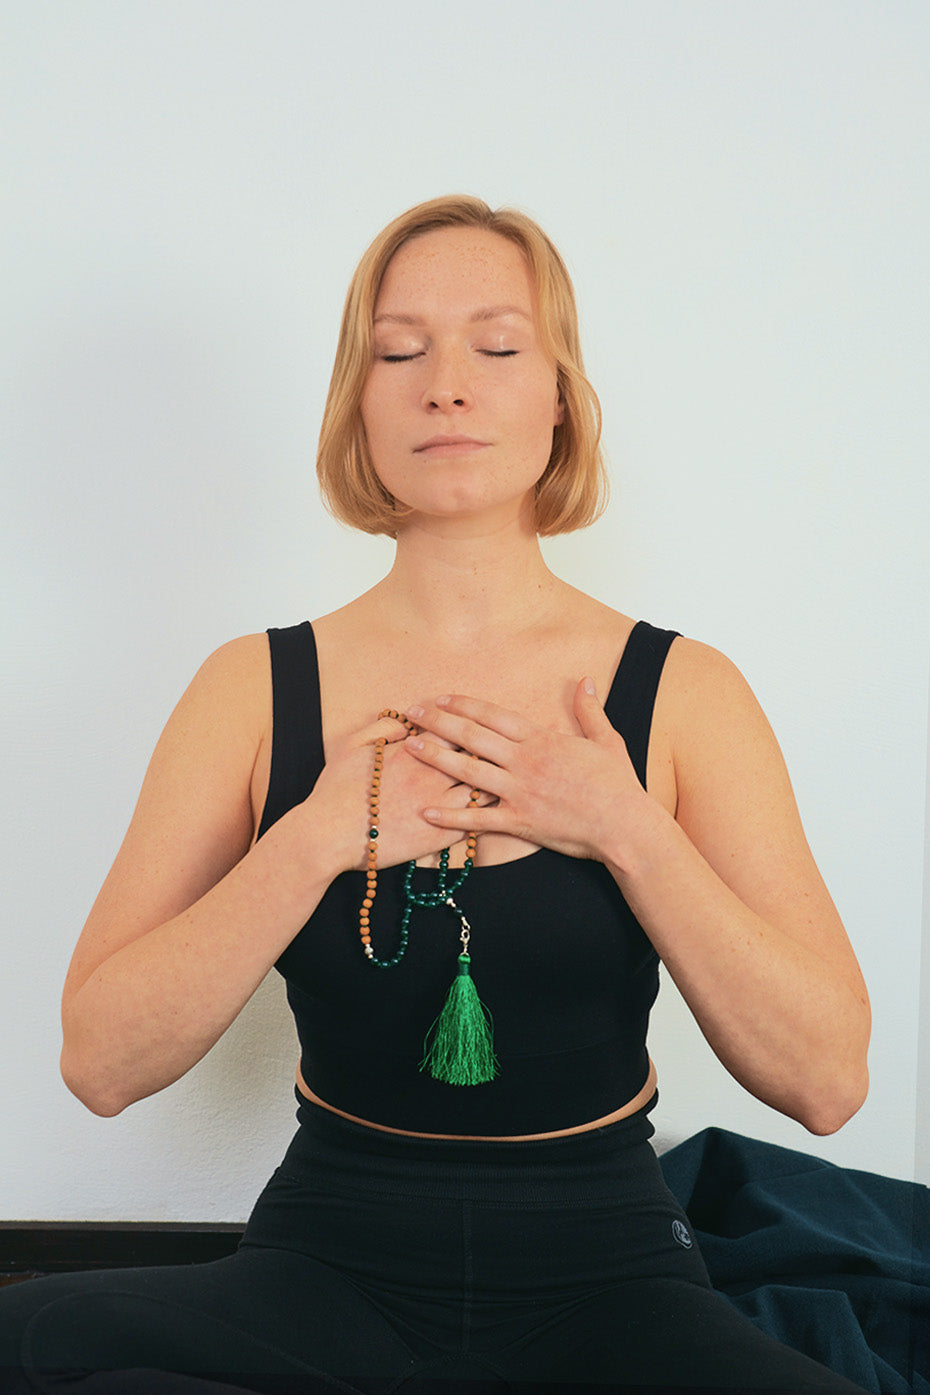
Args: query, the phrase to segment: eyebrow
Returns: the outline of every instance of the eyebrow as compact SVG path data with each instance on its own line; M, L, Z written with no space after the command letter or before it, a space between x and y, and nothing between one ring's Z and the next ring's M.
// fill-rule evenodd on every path
M474 323L491 321L502 317L515 315L530 321L531 317L527 311L517 305L494 305L476 309L469 317L470 322ZM383 313L375 317L374 324L387 323L416 326L424 322L422 317L410 314L396 313Z

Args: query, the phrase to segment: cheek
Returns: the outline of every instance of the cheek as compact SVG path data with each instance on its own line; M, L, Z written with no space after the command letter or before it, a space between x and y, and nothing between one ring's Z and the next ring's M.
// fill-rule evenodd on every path
M366 438L370 446L384 439L385 433L386 418L383 403L380 399L381 395L375 387L366 386L360 404L359 413Z
M369 377L364 386L359 405L359 413L366 430L370 429L375 416L375 404L376 392Z
M390 376L374 372L367 381L362 393L359 411L368 438L386 441L403 434L410 412L410 381L401 382L397 374Z
M545 372L535 376L533 381L527 382L522 395L526 408L525 416L528 421L532 417L539 429L550 429L562 423L564 416L564 408L560 398L559 388L556 375Z
M564 415L564 407L559 399L556 385L547 382L538 385L535 393L528 394L526 418L527 426L531 421L534 434L551 440L551 434L555 427L563 422Z

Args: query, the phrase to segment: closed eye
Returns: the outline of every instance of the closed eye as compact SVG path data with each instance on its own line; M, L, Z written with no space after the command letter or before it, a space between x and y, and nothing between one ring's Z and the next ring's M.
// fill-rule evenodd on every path
M392 363L399 363L408 362L422 356L422 352L407 354L383 354L379 356L383 362ZM502 358L516 356L519 351L515 349L503 350L491 350L486 349L477 351L484 356Z

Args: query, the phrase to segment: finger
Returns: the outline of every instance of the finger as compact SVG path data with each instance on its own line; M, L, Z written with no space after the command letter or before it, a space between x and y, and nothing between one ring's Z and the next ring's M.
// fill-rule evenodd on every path
M491 832L509 832L505 810L496 803L482 807L470 806L464 809L458 809L447 807L429 807L423 810L423 818L431 824L459 832L480 834Z
M455 704L456 710L433 703L416 710L421 714L415 719L418 729L443 738L451 744L497 764L506 764L509 745L526 739L532 729L529 723L517 714L471 699L448 698L447 702ZM477 713L479 709L486 716L497 712L496 723L485 723ZM457 710L467 706L469 711Z
M416 719L419 724L425 715L432 715L434 709L468 719L513 741L523 741L533 732L533 726L524 716L510 709L482 700L459 694L452 695L447 694L437 697L427 710L426 714L420 708L421 716Z
M614 730L602 706L597 697L595 684L591 678L587 677L578 682L573 699L573 711L584 736L589 739L603 738Z
M430 733L431 737L438 745L450 748L451 749L458 749L455 743L443 737L436 733Z
M420 737L411 737L404 743L404 748L410 755L449 776L470 789L475 788L499 796L503 794L508 778L505 771L497 764L482 759L467 751L439 745L431 739Z
M394 743L402 740L409 735L409 728L402 722L392 717L383 717L369 724L356 733L353 739L354 743L360 746L369 745L380 739L384 739L389 743Z

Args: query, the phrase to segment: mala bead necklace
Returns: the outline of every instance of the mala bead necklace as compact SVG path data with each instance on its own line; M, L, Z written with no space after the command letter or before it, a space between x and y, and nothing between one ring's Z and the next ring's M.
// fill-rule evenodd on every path
M477 837L474 832L468 832L464 865L456 877L449 881L449 847L441 851L436 890L418 893L412 888L416 861L409 862L404 879L404 905L397 948L392 958L378 959L371 942L371 913L377 893L377 848L380 814L380 786L387 738L379 737L375 743L374 765L368 805L369 818L366 893L360 910L359 929L363 952L371 964L382 969L394 967L402 961L409 941L409 923L414 907L434 909L445 905L459 917L461 946L456 975L442 1009L427 1034L420 1070L428 1070L434 1078L451 1084L472 1085L490 1082L496 1074L497 1062L493 1048L490 1015L479 998L470 974L470 925L454 897L473 868ZM403 714L389 708L379 713L379 718L389 717L400 722L411 736L419 731L413 722ZM472 788L468 807L475 807L480 792Z

